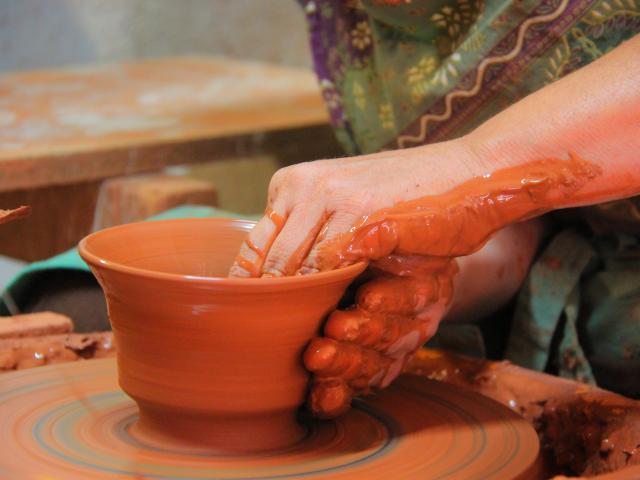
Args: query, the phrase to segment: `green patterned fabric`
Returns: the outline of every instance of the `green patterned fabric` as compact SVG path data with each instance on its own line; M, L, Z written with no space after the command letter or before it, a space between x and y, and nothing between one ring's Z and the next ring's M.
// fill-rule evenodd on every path
M636 0L395 0L308 0L302 2L308 18L315 69L336 130L349 153L369 153L388 147L407 147L460 136L526 95L593 61L640 31L640 3Z

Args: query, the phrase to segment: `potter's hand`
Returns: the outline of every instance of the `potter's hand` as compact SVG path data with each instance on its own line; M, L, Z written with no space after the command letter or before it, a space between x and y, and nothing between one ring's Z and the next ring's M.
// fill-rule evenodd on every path
M367 161L362 157L301 165L296 174L284 173L272 183L268 213L253 230L242 249L230 274L238 276L277 276L328 270L365 260L378 260L390 255L452 258L469 255L480 249L491 236L507 225L537 216L553 209L585 202L590 196L589 188L602 174L601 167L570 152L565 159L545 158L519 166L500 169L462 181L472 173L473 156L467 155L466 171L458 160L449 166L459 171L431 170L433 177L424 178L425 167L437 152L443 155L461 149L462 143L448 142L410 151L406 163L416 168L413 155L423 155L421 168L412 173L400 167L406 162L380 155L373 156ZM442 182L455 185L442 193ZM420 197L426 183L429 193ZM394 177L393 170L401 171L400 178Z
M313 414L320 417L334 417L343 413L349 408L352 398L386 386L398 376L408 359L435 333L440 321L450 306L453 290L453 278L458 269L455 261L447 259L430 259L422 257L388 257L371 264L370 269L374 275L373 279L358 289L355 307L347 310L336 310L329 318L324 329L324 337L313 339L305 352L304 361L306 368L313 373L311 392L307 402Z
M235 264L230 271L232 276L278 276L334 269L338 260L333 254L337 252L336 240L372 213L404 201L447 190L471 175L473 171L483 172L476 164L475 156L462 138L455 141L406 150L300 164L282 169L275 174L270 184L267 212L252 231L248 240L242 247Z

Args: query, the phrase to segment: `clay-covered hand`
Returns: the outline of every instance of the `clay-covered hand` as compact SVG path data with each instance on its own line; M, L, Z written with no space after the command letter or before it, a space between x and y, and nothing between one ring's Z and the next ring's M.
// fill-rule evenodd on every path
M523 165L483 172L466 143L460 140L402 151L299 165L292 169L281 170L272 181L267 211L243 245L230 274L234 276L278 276L310 273L337 268L363 260L378 260L390 255L454 258L471 254L481 248L491 236L507 225L533 218L556 208L584 204L590 197L588 186L602 174L601 167L570 152L565 159L545 158Z
M280 276L334 269L340 260L336 256L339 249L336 239L347 234L371 214L393 206L398 203L446 191L476 172L480 175L484 171L478 166L472 149L462 139L413 149L299 164L282 169L275 174L271 182L265 216L260 220L241 249L230 274L237 277ZM354 263L350 258L346 263Z
M419 257L400 257L390 256L370 264L370 268L373 278L358 289L354 306L346 310L336 310L329 317L324 328L324 336L312 340L304 355L305 367L314 374L307 405L315 416L328 418L340 415L348 409L354 396L367 394L373 390L386 387L396 378L415 351L434 335L440 321L448 310L453 295L453 278L458 269L454 260Z

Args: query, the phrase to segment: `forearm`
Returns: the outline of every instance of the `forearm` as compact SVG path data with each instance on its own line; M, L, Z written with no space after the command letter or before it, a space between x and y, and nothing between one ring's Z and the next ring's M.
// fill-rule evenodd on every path
M339 255L343 264L363 258L377 259L392 253L403 255L462 256L475 252L494 233L504 226L538 216L550 210L598 203L640 194L640 35L593 64L528 97L487 122L471 134L449 144L447 150L468 149L450 164L456 170L445 175L459 182L454 188L443 193L433 192L424 197L415 196L413 200L401 202L368 216L347 240ZM432 158L447 144L437 144L411 150L408 154ZM425 162L420 171L440 175Z
M580 194L568 198L568 204L556 206L562 207L607 201L640 193L640 34L598 61L528 97L488 121L463 140L476 154L469 167L478 174L525 164L546 158L566 159L571 152L600 167L601 173L585 185ZM542 222L534 221L512 225L500 231L478 252L458 259L460 272L455 282L455 297L446 321L463 321L478 320L497 310L513 297L522 284L542 237Z
M571 152L600 167L601 173L586 184L583 189L557 208L602 202L640 194L640 34L597 61L531 95L489 120L466 138L480 159L480 168L490 171L500 168L511 167L546 158L566 159Z

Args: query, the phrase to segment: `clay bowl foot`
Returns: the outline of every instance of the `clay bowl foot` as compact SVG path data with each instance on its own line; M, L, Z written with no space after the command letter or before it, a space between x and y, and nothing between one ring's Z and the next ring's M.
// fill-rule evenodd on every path
M304 403L309 377L302 365L302 354L310 339L319 333L325 316L334 308L347 287L366 267L360 264L334 271L294 277L255 279L225 278L236 254L255 223L228 219L185 219L131 224L111 228L92 234L80 243L79 251L94 273L104 291L117 348L119 386L140 406L140 420L133 430L148 443L186 445L191 451L196 444L211 451L250 452L282 449L299 441L305 434L304 428L295 421L296 410Z
M250 416L224 417L199 414L186 414L182 412L173 412L169 414L162 408L156 409L139 403L139 418L131 427L129 431L132 436L145 445L176 452L208 454L252 454L281 451L298 443L304 438L308 430L297 421L295 412L287 412L265 416Z

